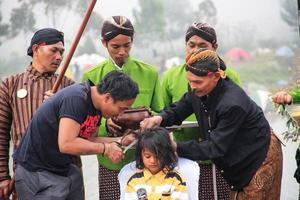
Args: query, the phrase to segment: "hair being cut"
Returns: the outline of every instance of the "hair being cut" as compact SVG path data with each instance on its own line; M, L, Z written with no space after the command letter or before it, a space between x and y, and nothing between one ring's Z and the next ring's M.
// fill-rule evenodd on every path
M158 128L154 128L146 129L139 137L136 148L136 167L139 169L143 169L145 166L143 162L142 155L142 153L143 149L147 149L156 155L156 156L159 160L161 169L167 169L167 171L174 169L178 162L178 158L175 153L175 152L172 148L171 144L171 140L169 136L168 132L165 128L159 127Z

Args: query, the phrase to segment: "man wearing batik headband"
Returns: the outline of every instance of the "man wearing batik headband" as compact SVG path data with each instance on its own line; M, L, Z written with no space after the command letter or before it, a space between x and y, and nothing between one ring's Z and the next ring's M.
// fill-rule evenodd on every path
M185 65L182 64L177 66L173 67L165 72L163 76L162 84L163 98L165 107L170 105L170 104L180 100L180 99L188 90L188 81L186 77ZM216 33L213 27L206 23L201 23L195 22L187 29L185 37L186 50L186 54L189 54L195 52L200 48L206 48L213 51L217 51L218 45ZM199 179L199 199L206 200L214 199L213 182L213 174L215 170L214 166L211 163L211 161L199 161L199 164L201 171ZM201 140L205 139L204 136L199 134L198 128L183 128L174 132L174 136L177 141L187 141L192 139L201 141ZM222 177L218 170L216 170L216 179L218 198L221 199L229 199L229 187L225 180ZM226 72L226 76L232 80L239 85L241 84L239 76L232 68L226 67L224 62L220 59L220 69ZM196 121L195 115L191 115L184 121Z
M280 200L280 191L282 171L282 155L281 144L274 134L260 107L255 104L240 87L224 76L220 66L216 52L208 50L200 50L187 57L185 68L189 85L189 90L179 101L172 104L156 116L144 120L141 124L142 129L158 126L169 126L181 124L184 119L194 113L199 124L199 133L204 136L203 141L192 140L183 142L173 142L173 146L176 150L179 156L188 158L194 160L212 160L230 186L230 200L237 200L251 199L260 200Z
M27 50L27 55L32 56L32 61L25 71L21 73L9 76L0 83L0 167L0 199L7 199L9 195L9 185L13 182L9 173L9 147L10 141L12 138L13 150L14 150L20 145L21 141L25 134L28 125L35 112L45 99L53 95L51 90L55 82L58 77L55 73L61 63L64 51L64 33L52 28L44 28L37 31L33 36L30 44ZM73 80L63 77L60 88L66 87L74 83ZM77 163L81 167L81 162L78 158ZM13 199L16 199L16 195L13 195Z
M130 51L132 46L134 34L134 28L130 20L123 16L114 16L104 21L101 32L101 41L103 45L107 50L110 57L93 68L85 72L83 76L83 80L89 79L95 84L99 83L104 76L110 71L117 70L128 74L133 80L137 82L140 89L140 92L135 101L133 107L143 106L150 107L155 112L159 112L163 107L161 91L158 73L153 66L149 65L130 56ZM102 155L98 155L99 167L99 198L102 200L120 199L120 189L118 179L118 174L121 168L126 164L134 160L134 150L130 150L126 152L124 159L118 164L113 164L108 158ZM110 135L121 129L122 128L113 123L111 119L106 120L108 121L102 120L99 133L101 136Z

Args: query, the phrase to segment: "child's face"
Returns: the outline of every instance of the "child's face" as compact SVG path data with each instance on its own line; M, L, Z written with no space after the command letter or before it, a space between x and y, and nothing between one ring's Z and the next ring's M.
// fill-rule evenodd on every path
M161 169L159 160L155 154L150 151L146 148L145 147L142 151L142 158L145 168L146 168L153 174L154 174L158 173Z

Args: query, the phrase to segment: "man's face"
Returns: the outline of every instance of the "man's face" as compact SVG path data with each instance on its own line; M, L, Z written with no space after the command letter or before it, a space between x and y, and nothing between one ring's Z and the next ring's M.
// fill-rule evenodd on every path
M54 44L48 45L43 44L35 45L33 47L33 60L37 65L39 71L43 73L47 72L48 73L54 73L60 65L61 62L63 57L64 50L64 46L62 42L59 42Z
M129 56L130 51L132 46L132 38L128 36L120 34L114 38L110 40L107 42L103 40L102 41L103 45L106 47L109 54L116 64L121 67L126 61Z
M213 44L207 41L196 35L194 35L187 41L186 46L186 51L187 55L195 52L201 48L205 48L209 50L216 51L217 47L217 44Z
M134 102L135 99L126 100L122 101L116 101L107 93L105 96L104 101L100 102L98 102L102 105L98 108L96 107L99 111L101 107L101 112L103 117L107 119L110 118L116 117L120 114L125 110L131 107L131 106Z
M156 155L152 152L146 148L142 150L142 158L145 168L147 168L153 175L158 173L161 169L160 162Z
M210 93L215 87L220 77L220 74L217 72L210 75L201 77L194 74L189 71L187 71L187 78L190 86L193 91L197 96L201 97L206 95Z

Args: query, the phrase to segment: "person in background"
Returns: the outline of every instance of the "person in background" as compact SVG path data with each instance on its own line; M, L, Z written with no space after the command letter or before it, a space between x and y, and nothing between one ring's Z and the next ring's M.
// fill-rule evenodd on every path
M141 123L142 130L153 127L160 126L169 126L181 124L184 119L194 113L200 126L199 133L205 135L205 140L201 141L192 140L181 142L172 142L173 147L177 152L179 156L194 160L212 160L230 186L230 200L237 200L251 199L262 200L280 200L282 169L282 151L280 142L273 132L260 107L237 85L227 77L221 66L221 62L215 51L204 49L199 49L198 51L187 56L185 67L189 85L188 92L178 101L172 104L156 116L144 119Z
M37 109L43 102L47 98L53 95L51 90L58 76L55 72L56 72L62 60L64 52L64 35L61 31L51 28L43 28L34 33L27 51L27 55L32 57L32 61L24 72L12 75L1 81L0 86L0 169L0 199L8 199L9 195L9 186L13 181L11 178L9 171L9 160L10 140L12 140L12 147L13 151L18 147L25 133L29 123L33 115ZM64 88L75 83L70 79L64 76L61 83L60 88ZM81 166L81 162L79 158L73 161L80 167ZM14 194L12 199L17 199L16 193Z
M122 139L117 137L113 138L95 137L102 117L108 118L116 116L132 105L138 93L138 85L133 81L124 73L114 71L106 75L99 84L95 86L89 81L62 89L38 108L29 125L23 140L18 148L13 155L14 160L16 163L16 189L21 199L27 200L36 199L84 200L83 183L82 170L72 163L73 156L81 155L102 154L106 156L114 163L119 162L123 157L123 153L120 145L127 145L132 142L131 138L126 136Z
M89 79L95 84L99 83L107 73L114 70L121 71L124 73L129 75L133 80L137 82L140 90L140 92L135 101L133 107L143 106L150 107L152 111L159 112L163 107L159 77L157 70L152 66L134 58L129 55L132 46L134 35L134 28L130 20L123 16L112 16L104 21L101 32L101 41L103 45L107 50L110 57L98 65L87 71L83 74L83 80ZM132 150L127 151L123 160L117 164L112 163L106 156L98 155L99 169L99 198L103 200L120 199L120 191L118 179L118 174L121 168L126 164L134 160L134 151ZM114 135L117 131L121 130L121 127L116 125L111 119L106 120L102 120L100 131L100 136Z
M205 161L201 160L203 161L199 161L200 171L201 171L199 181L199 198L203 200L209 200L214 199L213 182L213 173L216 173L218 199L229 199L229 187L228 185L221 175L219 171L214 169L211 161ZM188 91L188 81L186 76L186 72L184 64L172 68L166 71L163 75L162 86L164 105L169 106L170 104L180 100L183 95ZM186 53L187 55L194 52L201 48L206 48L213 51L216 51L218 47L217 36L215 31L213 27L206 23L195 22L187 29L185 38L186 46ZM174 131L174 136L176 141L180 141L197 140L201 141L206 139L204 135L199 135L199 128L185 128ZM229 78L235 82L236 84L241 85L240 76L231 68L227 67L225 72ZM195 115L191 115L185 121L196 121ZM221 63L224 67L226 65L221 59Z
M176 170L174 168L177 166L178 158L174 150L172 149L171 142L168 131L163 128L153 128L151 129L146 129L139 137L136 148L136 165L137 169L128 180L125 190L125 200L138 199L144 198L149 200L166 199L181 199L179 200L189 199L188 196L185 178Z

